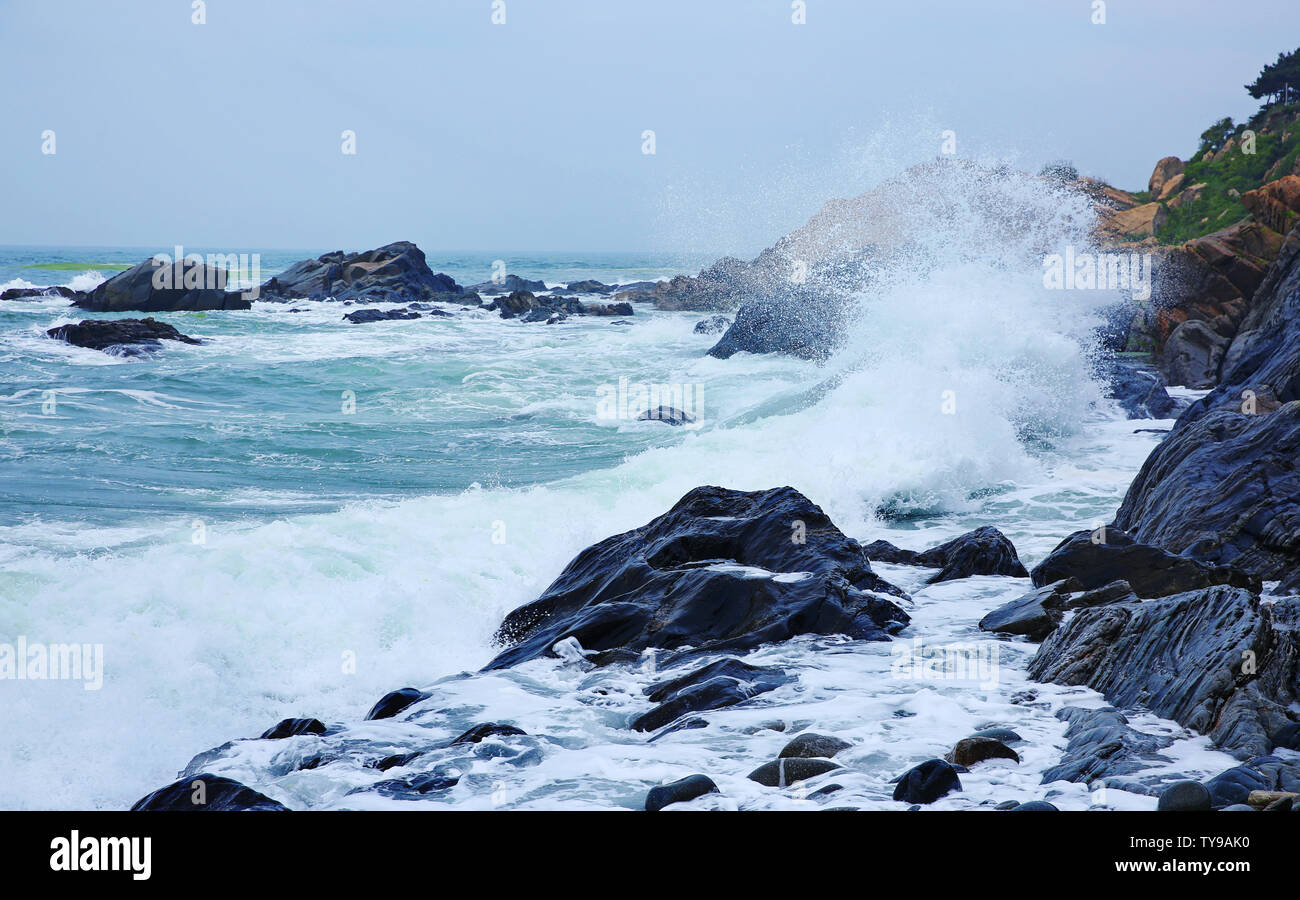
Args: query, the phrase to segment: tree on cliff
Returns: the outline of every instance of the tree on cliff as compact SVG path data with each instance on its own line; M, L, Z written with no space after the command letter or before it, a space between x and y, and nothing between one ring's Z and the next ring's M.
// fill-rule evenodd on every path
M1200 135L1201 145L1196 156L1200 156L1207 152L1217 152L1235 131L1234 123L1230 117L1226 117L1213 124Z
M1267 98L1267 102L1271 104L1275 99L1283 99L1288 86L1291 98L1300 97L1300 47L1290 53L1280 52L1276 61L1263 67L1258 78L1252 83L1244 86L1254 99Z

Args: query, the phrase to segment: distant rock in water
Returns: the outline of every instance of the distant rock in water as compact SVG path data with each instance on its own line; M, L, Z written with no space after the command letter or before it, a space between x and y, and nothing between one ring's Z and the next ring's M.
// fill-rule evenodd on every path
M12 288L0 292L0 301L19 300L32 300L36 299L58 297L71 299L81 295L76 291L61 285L57 286L26 288Z
M930 584L978 575L1004 575L1014 577L1027 577L1029 573L1025 570L1011 541L997 529L991 526L984 526L928 550L919 552L901 549L886 541L876 541L865 548L868 558L876 561L939 568L940 572L930 578Z
M131 811L289 811L284 805L232 779L207 773L201 773L170 784L146 796L131 807Z
M1300 659L1300 598L1262 605L1250 591L1222 585L1151 600L1121 602L1081 610L1046 639L1029 665L1029 675L1036 680L1093 687L1117 707L1141 707L1208 735L1216 745L1239 758L1264 754L1272 750L1272 736L1295 722L1294 706L1300 698L1295 676Z
M514 274L509 274L499 281L488 281L473 285L468 289L479 294L490 296L513 293L519 291L524 291L532 293L543 292L547 290L546 284L540 280L528 280Z
M434 302L477 303L477 296L469 293L449 276L429 270L424 253L413 243L401 241L361 253L332 252L313 259L299 262L261 285L259 299L281 301L305 299L342 301L407 303L415 301Z
M128 318L112 320L84 320L79 323L60 326L47 331L48 336L77 346L129 356L160 349L162 340L169 340L189 344L200 344L199 340L180 333L171 325L149 318L139 319Z
M694 325L693 333L698 334L720 334L726 331L732 323L726 316L716 315L701 320Z
M501 668L549 654L559 641L572 638L588 651L640 651L650 647L673 649L689 645L699 650L742 650L804 634L844 634L858 639L885 640L906 626L909 616L886 595L906 595L874 574L860 544L842 534L820 508L789 486L751 493L709 486L691 490L668 512L639 529L608 538L578 554L540 598L508 614L496 638L508 647L486 667Z
M550 325L570 315L615 316L633 315L634 311L629 303L601 304L585 304L575 297L553 296L539 296L527 290L518 290L499 297L484 305L484 309L498 312L503 319L518 318L524 322L545 322Z
M200 265L196 261L168 262L160 265L151 258L103 282L90 291L76 296L74 306L96 312L142 311L146 312L212 310L247 310L252 304L240 292L226 293L227 271L223 268Z
M361 324L379 321L418 319L422 317L420 313L407 308L402 308L383 310L376 308L367 308L354 311L344 315L343 319L354 324Z
M571 292L578 293L598 293L602 294L609 293L615 290L615 286L608 285L593 279L577 281L568 283L566 289Z
M615 299L652 303L656 309L671 311L691 310L696 311L732 310L737 308L754 289L752 265L734 257L724 257L694 276L679 275L669 280L656 282L646 286L629 286L615 295Z
M695 414L662 405L651 409L647 409L637 416L637 421L659 421L672 426L677 426L696 423Z

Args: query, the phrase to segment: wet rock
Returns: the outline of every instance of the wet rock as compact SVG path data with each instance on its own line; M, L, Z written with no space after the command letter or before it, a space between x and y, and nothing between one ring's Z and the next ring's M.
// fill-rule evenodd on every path
M1257 811L1255 808L1247 804L1234 804L1223 807L1220 811L1244 811L1253 812Z
M367 308L354 311L344 315L343 318L347 321L354 324L362 324L380 321L418 319L422 317L420 313L403 308L383 310L376 308Z
M375 704L366 716L366 720L374 720L390 718L396 715L412 705L425 699L431 695L412 687L408 687L388 693Z
M1025 741L1018 733L1011 729L996 727L979 730L970 736L978 738L990 738L1001 742L1007 744Z
M1105 370L1104 375L1108 388L1108 395L1118 403L1130 419L1164 419L1173 417L1180 408L1179 404L1169 395L1163 377L1157 372L1126 361L1114 360Z
M928 804L934 802L952 791L962 791L961 783L956 770L946 761L938 759L931 759L907 771L900 779L895 788L893 799L901 802L919 804Z
M657 732L647 740L647 743L653 742L671 734L686 730L694 730L702 728L706 728L710 725L707 720L701 717L690 717L692 718L682 719L674 722L669 726Z
M1260 588L1259 579L1232 567L1211 565L1171 553L1157 547L1140 543L1116 526L1095 531L1079 530L1066 538L1030 573L1033 583L1040 587L1068 578L1074 578L1087 590L1104 587L1118 580L1127 581L1134 593L1140 598L1155 598L1217 585L1230 584L1256 591Z
M1010 759L1019 764L1020 758L1016 752L998 740L986 737L968 737L959 741L945 757L947 762L962 766L968 766L991 759Z
M1274 749L1280 748L1300 751L1300 724L1288 724L1276 730L1271 736Z
M651 409L647 409L637 416L637 421L658 421L673 426L677 426L696 423L696 418L694 414L671 407L661 405Z
M1185 780L1169 785L1160 793L1157 807L1158 811L1190 812L1211 810L1212 800L1209 790L1200 782Z
M180 333L171 325L149 318L139 319L128 318L111 320L84 320L79 323L60 326L46 331L50 338L65 341L76 346L128 355L160 349L162 339L189 344L200 344L199 340Z
M910 618L888 595L906 595L874 574L860 544L842 534L819 507L790 487L746 493L712 486L693 489L669 511L641 528L608 538L578 555L539 599L508 614L497 636L508 647L486 667L501 668L551 653L558 642L572 638L589 651L692 648L702 652L745 650L802 634L844 634L861 640L885 640L905 627Z
M444 793L459 784L459 775L442 772L433 772L405 779L392 779L378 782L367 788L362 788L352 792L372 791L391 798L401 800L418 800L427 795Z
M716 784L707 776L696 774L671 783L655 787L648 792L645 803L645 809L648 813L658 811L671 804L689 801L703 795L719 792Z
M78 297L79 293L67 287L61 286L56 286L25 288L13 288L0 291L0 301L19 300L27 300L45 298L63 298L70 299Z
M374 767L381 771L386 771L390 769L404 766L409 764L416 759L423 755L420 751L410 753L393 755L384 758L375 763Z
M792 758L783 758L766 763L753 771L747 777L751 780L768 787L786 787L825 773L842 769L839 765L826 759Z
M981 630L1012 635L1023 635L1034 641L1041 641L1057 627L1063 618L1070 593L1081 590L1082 586L1075 578L1066 578L1030 592L1015 600L1009 602L985 615L980 621L978 626Z
M1031 678L1070 685L1085 684L1103 693L1112 704L1125 707L1140 706L1208 735L1215 744L1239 758L1266 753L1273 746L1268 736L1293 721L1287 709L1296 702L1294 674L1300 657L1300 598L1262 606L1251 592L1223 585L1146 601L1128 601L1076 611L1072 619L1048 637L1028 666Z
M514 726L502 723L482 723L471 728L453 740L450 745L456 745L472 743L478 743L489 737L498 736L525 735L525 731Z
M848 742L833 736L822 735L809 732L800 735L791 740L778 754L779 758L828 758L833 757L842 750L848 749L853 745Z
M605 284L597 280L589 279L571 282L567 286L567 290L571 292L582 293L609 293L615 290L615 286Z
M412 242L400 241L375 249L358 253L331 252L314 259L299 262L265 282L259 290L260 298L271 301L306 299L377 303L408 303L414 301L463 302L474 297L447 275L429 270L424 253Z
M1088 709L1077 707L1064 707L1056 713L1056 717L1068 723L1065 735L1069 741L1059 763L1044 773L1040 783L1047 784L1057 780L1089 784L1098 779L1105 779L1108 785L1114 778L1148 769L1155 763L1170 761L1158 753L1172 744L1172 738L1141 733L1129 726L1128 721L1118 710L1111 708Z
M650 711L635 718L630 724L635 731L653 731L676 720L685 714L723 708L736 705L788 683L794 679L778 668L753 666L729 656L681 676L652 685L647 690L649 700L658 705Z
M940 568L940 572L930 578L929 584L977 575L1005 575L1015 577L1027 577L1028 573L1020 562L1014 545L997 528L985 526L925 551L920 552L904 550L884 541L876 541L865 548L868 558L877 561Z
M252 305L241 293L226 293L227 269L200 265L197 261L156 264L154 258L150 258L100 284L93 289L74 298L74 306L97 312L114 312L131 311L154 312L186 310L228 310L249 309Z
M526 279L514 274L508 274L499 281L489 281L473 285L469 289L480 294L489 295L506 294L518 291L537 292L547 291L547 287L544 281Z
M1018 804L1009 811L1059 811L1055 805L1047 801L1037 800Z
M1213 808L1218 809L1235 804L1247 804L1252 793L1263 791L1279 791L1294 792L1300 790L1300 762L1293 760L1283 760L1273 756L1261 756L1250 759L1242 765L1231 768L1209 779L1205 785L1210 794Z
M232 779L207 773L201 773L175 782L149 794L131 807L131 811L289 811L284 805Z
M262 734L259 739L268 740L282 739L294 736L306 734L323 735L327 733L327 728L322 722L313 718L286 718Z
M720 334L726 331L731 325L731 320L724 316L716 315L702 319L695 324L693 331L696 334Z

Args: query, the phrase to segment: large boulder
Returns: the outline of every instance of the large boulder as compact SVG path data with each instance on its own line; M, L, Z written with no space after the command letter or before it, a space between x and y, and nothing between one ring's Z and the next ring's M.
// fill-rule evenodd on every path
M1025 569L1012 542L997 529L991 526L984 526L922 552L904 550L884 540L874 542L865 548L868 558L877 561L937 568L941 570L928 580L930 584L977 575L1001 575L1013 577L1027 577L1029 573Z
M156 257L140 263L100 284L90 291L76 296L72 305L92 311L105 312L140 311L144 312L249 309L252 304L239 292L226 293L227 269L199 264L197 260L171 261Z
M1229 338L1217 332L1203 320L1188 320L1181 323L1170 333L1161 351L1160 362L1162 370L1171 383L1193 389L1206 389L1214 386L1217 382L1219 368L1230 342Z
M1036 586L1042 587L1064 579L1074 579L1089 591L1119 580L1126 581L1138 598L1154 598L1211 586L1228 584L1259 591L1259 579L1233 567L1212 565L1168 552L1158 547L1141 543L1117 527L1107 527L1094 531L1082 530L1067 536L1029 575Z
M201 773L175 782L153 792L140 800L131 807L131 811L288 811L284 805L232 779L207 773Z
M1078 610L1071 619L1046 639L1027 669L1033 679L1069 685L1088 685L1117 707L1141 707L1208 735L1221 749L1243 758L1267 753L1272 748L1272 736L1294 720L1287 707L1296 702L1300 675L1300 598L1262 605L1253 593L1239 588L1219 586L1151 600L1122 602Z
M1169 156L1158 161L1148 182L1148 192L1152 197L1156 197L1163 193L1165 185L1172 179L1184 173L1184 163L1177 157Z
M199 340L183 334L171 325L147 317L143 319L130 318L111 320L84 320L79 323L60 326L48 330L47 335L54 339L65 341L76 346L108 352L115 355L131 356L158 349L162 346L160 341L167 340L190 344L200 344Z
M360 253L331 252L314 259L301 261L268 280L260 289L260 298L268 300L320 300L407 303L415 301L433 302L477 302L477 296L467 292L449 276L429 270L424 253L412 242L400 241L376 249Z
M668 649L690 646L703 650L741 650L803 634L845 634L858 639L885 640L905 627L910 617L891 599L905 594L873 573L860 544L841 533L820 508L790 486L749 493L706 485L690 491L671 510L638 529L608 538L579 553L541 597L509 613L496 638L508 647L487 666L498 669L549 654L557 643L573 637L586 650L636 652L652 647Z

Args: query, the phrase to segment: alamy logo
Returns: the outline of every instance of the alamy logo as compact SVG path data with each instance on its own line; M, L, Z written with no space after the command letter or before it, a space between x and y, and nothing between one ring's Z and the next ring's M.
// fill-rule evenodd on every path
M0 680L82 680L84 690L98 691L103 685L103 644L57 644L29 643L25 636L19 636L14 644L0 642Z
M51 841L50 869L56 871L130 871L134 880L141 881L150 879L151 873L151 838L103 837L81 837L77 830L72 830L69 837L57 837Z
M155 290L226 290L231 283L251 285L243 293L243 298L250 301L258 299L261 282L260 253L245 253L209 254L205 257L199 253L185 254L183 246L177 245L174 249L174 257L164 253L155 254L152 259L155 270L152 277L152 285Z
M1072 246L1066 246L1064 254L1049 254L1043 258L1043 284L1046 289L1061 290L1131 290L1133 298L1139 301L1148 301L1152 292L1152 259L1150 254L1132 253L1076 253Z
M682 421L688 424L698 424L702 411L702 385L686 383L647 384L630 382L627 376L619 377L618 384L601 384L597 390L597 418L627 420L640 418L659 419L672 415L673 410L679 413Z
M991 690L999 685L999 644L995 641L964 642L926 646L921 637L915 637L910 644L904 641L895 641L891 647L891 653L895 658L891 666L891 677L897 680L932 681L975 681L982 689Z

